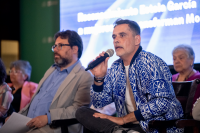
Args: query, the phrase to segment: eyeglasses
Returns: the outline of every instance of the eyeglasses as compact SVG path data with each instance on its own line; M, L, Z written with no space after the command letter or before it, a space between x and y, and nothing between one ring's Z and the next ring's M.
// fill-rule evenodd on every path
M54 53L54 48L57 47L57 50L61 50L62 48L62 46L72 46L69 44L57 44L59 45L54 45L52 46L52 50Z
M18 74L23 72L20 70L13 71L11 70L10 69L9 74L12 74L17 75Z

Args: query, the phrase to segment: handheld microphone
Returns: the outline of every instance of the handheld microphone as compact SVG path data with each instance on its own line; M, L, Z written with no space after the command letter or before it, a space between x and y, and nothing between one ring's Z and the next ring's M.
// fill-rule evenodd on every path
M99 58L98 58L89 64L87 68L84 70L86 71L90 69L92 69L98 65L102 62L108 57L112 57L114 53L114 50L113 49L109 49L105 52L104 56L102 56Z

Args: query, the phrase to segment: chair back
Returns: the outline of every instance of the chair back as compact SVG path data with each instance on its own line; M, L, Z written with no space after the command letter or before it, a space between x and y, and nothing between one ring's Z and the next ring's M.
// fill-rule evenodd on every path
M176 96L176 97L180 102L182 106L185 116L185 118L189 118L187 117L191 115L189 115L192 109L192 106L193 100L196 90L197 87L200 82L200 80L198 79L196 79L192 81L180 81L182 82L177 81L173 81L172 84L173 85Z
M191 87L192 81L185 81L181 82L177 81L173 81L172 84L174 88L175 94L177 97L180 96L184 96L188 97L190 90Z

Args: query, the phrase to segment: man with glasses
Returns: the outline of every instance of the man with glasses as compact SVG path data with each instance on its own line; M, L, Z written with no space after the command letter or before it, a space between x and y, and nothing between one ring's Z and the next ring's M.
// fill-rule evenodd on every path
M90 88L93 82L93 78L90 72L85 71L79 60L82 54L83 46L81 37L74 31L66 30L67 31L62 31L55 34L55 45L52 46L52 50L54 53L54 60L55 64L50 67L47 71L44 76L39 83L36 93L30 104L25 107L20 113L29 117L33 119L27 123L27 126L35 129L32 129L28 132L35 133L57 133L61 132L60 129L51 129L48 124L49 124L54 120L62 119L75 118L75 113L77 109L81 106L85 106L89 105L90 101ZM80 124L78 124L69 127L69 132L74 133L80 133L82 128Z

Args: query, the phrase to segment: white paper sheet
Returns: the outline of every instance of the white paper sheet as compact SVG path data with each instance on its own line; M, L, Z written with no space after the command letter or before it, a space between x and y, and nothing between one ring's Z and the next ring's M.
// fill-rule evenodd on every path
M13 112L9 119L6 122L0 129L0 133L24 133L30 130L26 125L32 118L27 117L17 113Z

